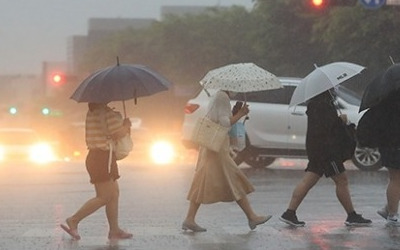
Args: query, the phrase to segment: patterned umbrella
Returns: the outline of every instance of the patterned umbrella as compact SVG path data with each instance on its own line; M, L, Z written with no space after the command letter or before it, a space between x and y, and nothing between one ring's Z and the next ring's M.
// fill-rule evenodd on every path
M279 80L276 76L269 72L252 63L240 63L238 64L232 64L217 68L208 72L200 82L201 85L206 89L217 89L238 92L249 92L265 90L283 88Z

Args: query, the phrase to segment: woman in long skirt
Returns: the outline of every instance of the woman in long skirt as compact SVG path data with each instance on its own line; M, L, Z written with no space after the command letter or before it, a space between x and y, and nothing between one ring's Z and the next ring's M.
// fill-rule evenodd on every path
M254 191L254 188L247 178L238 167L230 155L229 137L227 136L223 145L219 152L215 152L203 147L200 148L198 161L196 167L196 171L187 198L190 202L186 217L182 225L182 230L191 230L195 232L203 232L207 230L199 226L195 221L195 217L201 204L209 204L219 202L229 202L236 201L245 214L248 220L248 224L251 230L255 229L257 225L262 224L269 220L273 216L259 216L253 210L246 195ZM207 115L211 120L218 123L223 126L228 127L235 123L249 112L248 105L244 105L235 115L232 115L230 100L230 92L220 90L214 96L209 105Z

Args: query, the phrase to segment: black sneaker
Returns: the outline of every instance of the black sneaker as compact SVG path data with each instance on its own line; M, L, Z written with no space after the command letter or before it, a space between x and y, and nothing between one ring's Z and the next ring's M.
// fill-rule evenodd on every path
M288 213L287 211L282 214L282 215L279 219L284 222L292 226L298 227L302 227L305 226L305 222L303 221L299 221L295 213Z
M349 226L366 226L371 224L372 222L371 220L363 218L362 215L354 213L353 213L349 215L348 214L347 220L345 222L346 225Z

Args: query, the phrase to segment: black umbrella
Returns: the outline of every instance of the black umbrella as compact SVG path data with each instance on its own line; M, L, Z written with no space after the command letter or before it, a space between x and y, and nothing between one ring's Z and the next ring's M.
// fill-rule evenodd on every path
M392 93L400 89L400 63L392 65L385 71L376 76L367 86L365 90L362 98L360 107L359 112L364 110L375 106L380 103L385 99Z
M89 76L80 84L71 97L71 99L81 102L104 103L108 103L112 101L123 101L136 98L145 96L149 96L159 92L167 90L172 84L160 74L152 69L144 65L132 64L119 64L119 60L116 65L101 69L95 72Z

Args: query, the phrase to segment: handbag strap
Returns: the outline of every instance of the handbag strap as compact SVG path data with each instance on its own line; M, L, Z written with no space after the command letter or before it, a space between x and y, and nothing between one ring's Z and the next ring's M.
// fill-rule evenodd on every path
M105 134L106 135L109 146L109 150L108 165L108 170L110 173L111 169L112 157L113 145L111 135L109 132L107 121L106 112L108 112L104 109L103 108L100 112L99 117L100 115L100 121L102 125L103 131Z
M111 135L108 127L107 120L107 115L106 117L107 110L103 109L100 112L100 123L101 121L103 131L107 137L107 139L111 139Z
M214 94L214 99L212 104L213 105L209 107L208 111L205 116L205 117L210 119L209 115L210 113L216 105L216 100L215 102L216 94ZM219 122L218 120L215 122L219 124Z

